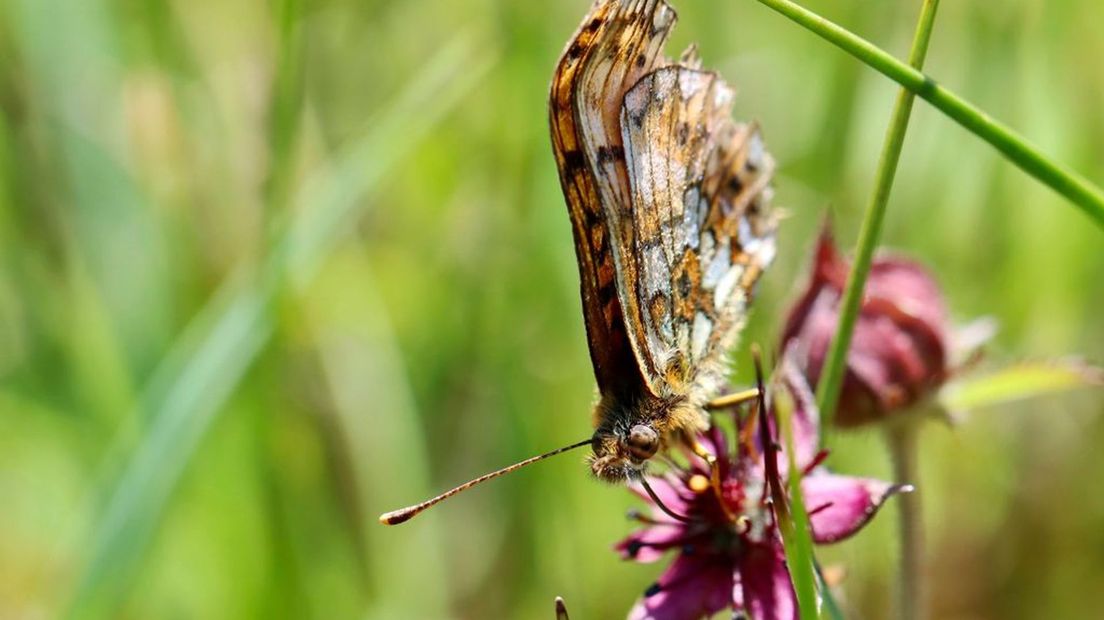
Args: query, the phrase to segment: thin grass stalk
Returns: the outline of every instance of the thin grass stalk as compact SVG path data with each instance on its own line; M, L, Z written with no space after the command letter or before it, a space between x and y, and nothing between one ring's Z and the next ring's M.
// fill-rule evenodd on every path
M845 617L839 603L836 601L830 585L826 579L819 561L814 564L817 581L822 595L823 607L823 615L833 620L844 620Z
M893 466L894 481L898 484L907 484L913 487L911 492L901 494L898 500L897 510L899 527L899 564L897 593L898 617L904 620L920 620L926 617L926 582L924 570L924 542L922 518L921 491L918 478L918 437L921 420L914 416L908 416L887 428L887 439Z
M305 49L303 38L304 0L279 0L273 15L277 37L275 73L269 95L267 131L269 164L263 190L266 219L281 218L288 210L290 191L296 183L295 165L304 101L303 61ZM272 557L268 564L266 577L272 585L273 593L265 602L265 615L281 612L293 618L308 615L309 609L304 578L306 573L301 555L297 553L292 535L293 526L289 512L290 499L286 483L282 478L276 451L279 416L273 416L271 411L261 409L251 412L259 444L255 457L258 478L261 483L262 505L266 513L268 543Z
M902 88L897 96L877 169L874 188L864 216L853 263L840 311L839 324L820 377L817 392L817 403L826 427L830 425L839 398L846 366L846 356L860 309L866 280L879 239L915 96L911 91ZM931 35L939 0L924 0L909 56L910 65L917 68L923 65Z
M846 52L922 98L973 134L987 142L1023 171L1043 183L1081 209L1099 228L1104 229L1104 190L1087 179L1046 155L1022 136L920 71L902 62L870 42L817 14L789 0L757 0Z

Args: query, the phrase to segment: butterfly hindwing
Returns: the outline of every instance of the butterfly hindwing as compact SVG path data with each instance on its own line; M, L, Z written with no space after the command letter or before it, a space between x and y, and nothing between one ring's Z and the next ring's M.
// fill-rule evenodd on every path
M621 295L635 297L639 316L625 316L641 326L634 349L658 393L710 392L721 378L724 354L731 346L743 322L750 290L773 256L774 221L768 209L772 163L763 149L756 127L735 124L730 117L733 92L716 74L681 65L668 65L646 75L624 97L621 120L631 192L633 233L631 239L616 222L610 229L632 248L632 266L618 264L618 274L631 274Z

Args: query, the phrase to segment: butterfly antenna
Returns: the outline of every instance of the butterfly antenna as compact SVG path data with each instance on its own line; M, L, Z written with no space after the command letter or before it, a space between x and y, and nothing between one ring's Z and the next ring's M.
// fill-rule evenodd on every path
M556 620L569 620L568 612L563 598L558 596L555 599L555 606Z
M488 480L504 475L541 460L590 444L592 439L588 439L536 456L527 459L498 470L485 474L421 503L383 514L379 518L380 523L387 525L396 525L407 521L427 509L446 499Z

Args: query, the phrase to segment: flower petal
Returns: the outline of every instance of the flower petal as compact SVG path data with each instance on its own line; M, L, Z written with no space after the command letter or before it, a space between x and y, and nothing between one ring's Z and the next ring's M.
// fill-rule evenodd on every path
M663 504L673 511L680 514L688 514L688 502L679 491L678 479L672 476L661 477L648 475L648 483ZM669 521L670 517L656 506L650 495L646 492L640 482L635 480L629 483L629 488L652 507L654 517L661 521Z
M658 560L670 549L679 545L686 535L685 527L677 522L670 525L661 525L648 527L635 532L617 544L614 548L624 559L644 563L649 563Z
M822 292L827 292L830 297L838 298L842 294L850 267L836 249L829 222L825 222L819 235L813 263L813 269L808 287L804 295L794 306L790 312L783 330L783 344L795 336L806 323L809 316L816 313L813 307L814 302L820 297Z
M744 604L750 617L759 620L792 620L797 617L796 595L786 566L780 543L768 545L764 544L750 545L741 562L739 568L742 587Z
M813 392L794 357L788 350L780 365L781 377L793 402L792 423L795 462L798 467L806 467L816 458L820 448L819 413ZM786 446L786 439L778 436L775 430L775 436L781 445ZM772 414L771 421L776 424L776 418ZM788 463L788 459L783 459L783 463Z
M943 327L947 325L947 310L940 288L927 270L921 265L909 259L891 256L885 256L874 259L865 289L866 295L871 298L884 298L892 301L902 311L929 325Z
M717 556L702 556L682 553L635 605L627 617L631 620L695 620L712 615L729 607L732 601L733 585L733 576L730 564Z
M847 357L847 365L834 423L842 427L854 426L878 420L921 399L944 382L948 377L949 328L946 304L933 277L919 263L899 257L877 256L871 267ZM826 226L820 237L809 285L789 314L783 334L783 350L797 344L797 363L813 385L817 382L836 331L843 289L850 266L834 247L829 230Z
M833 543L845 539L856 532L871 519L887 498L898 492L912 490L908 485L896 485L877 480L831 474L819 469L802 479L802 491L809 515L814 541L819 544Z
M743 585L740 573L739 567L735 565L732 569L733 580L732 578L731 605L734 618L739 617L744 617L740 614L746 613L745 608Z

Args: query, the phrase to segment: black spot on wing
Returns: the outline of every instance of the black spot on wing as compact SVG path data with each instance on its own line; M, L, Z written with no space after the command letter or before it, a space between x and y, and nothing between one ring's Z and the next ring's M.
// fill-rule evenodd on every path
M624 161L625 157L624 147L620 145L603 145L598 147L597 158L598 165L604 165L612 161Z
M572 171L578 170L584 168L586 165L586 161L585 156L581 150L574 149L576 150L567 150L563 151L563 154L565 170Z
M689 135L689 124L684 121L679 124L677 132L677 138L679 146L685 146L687 142Z

